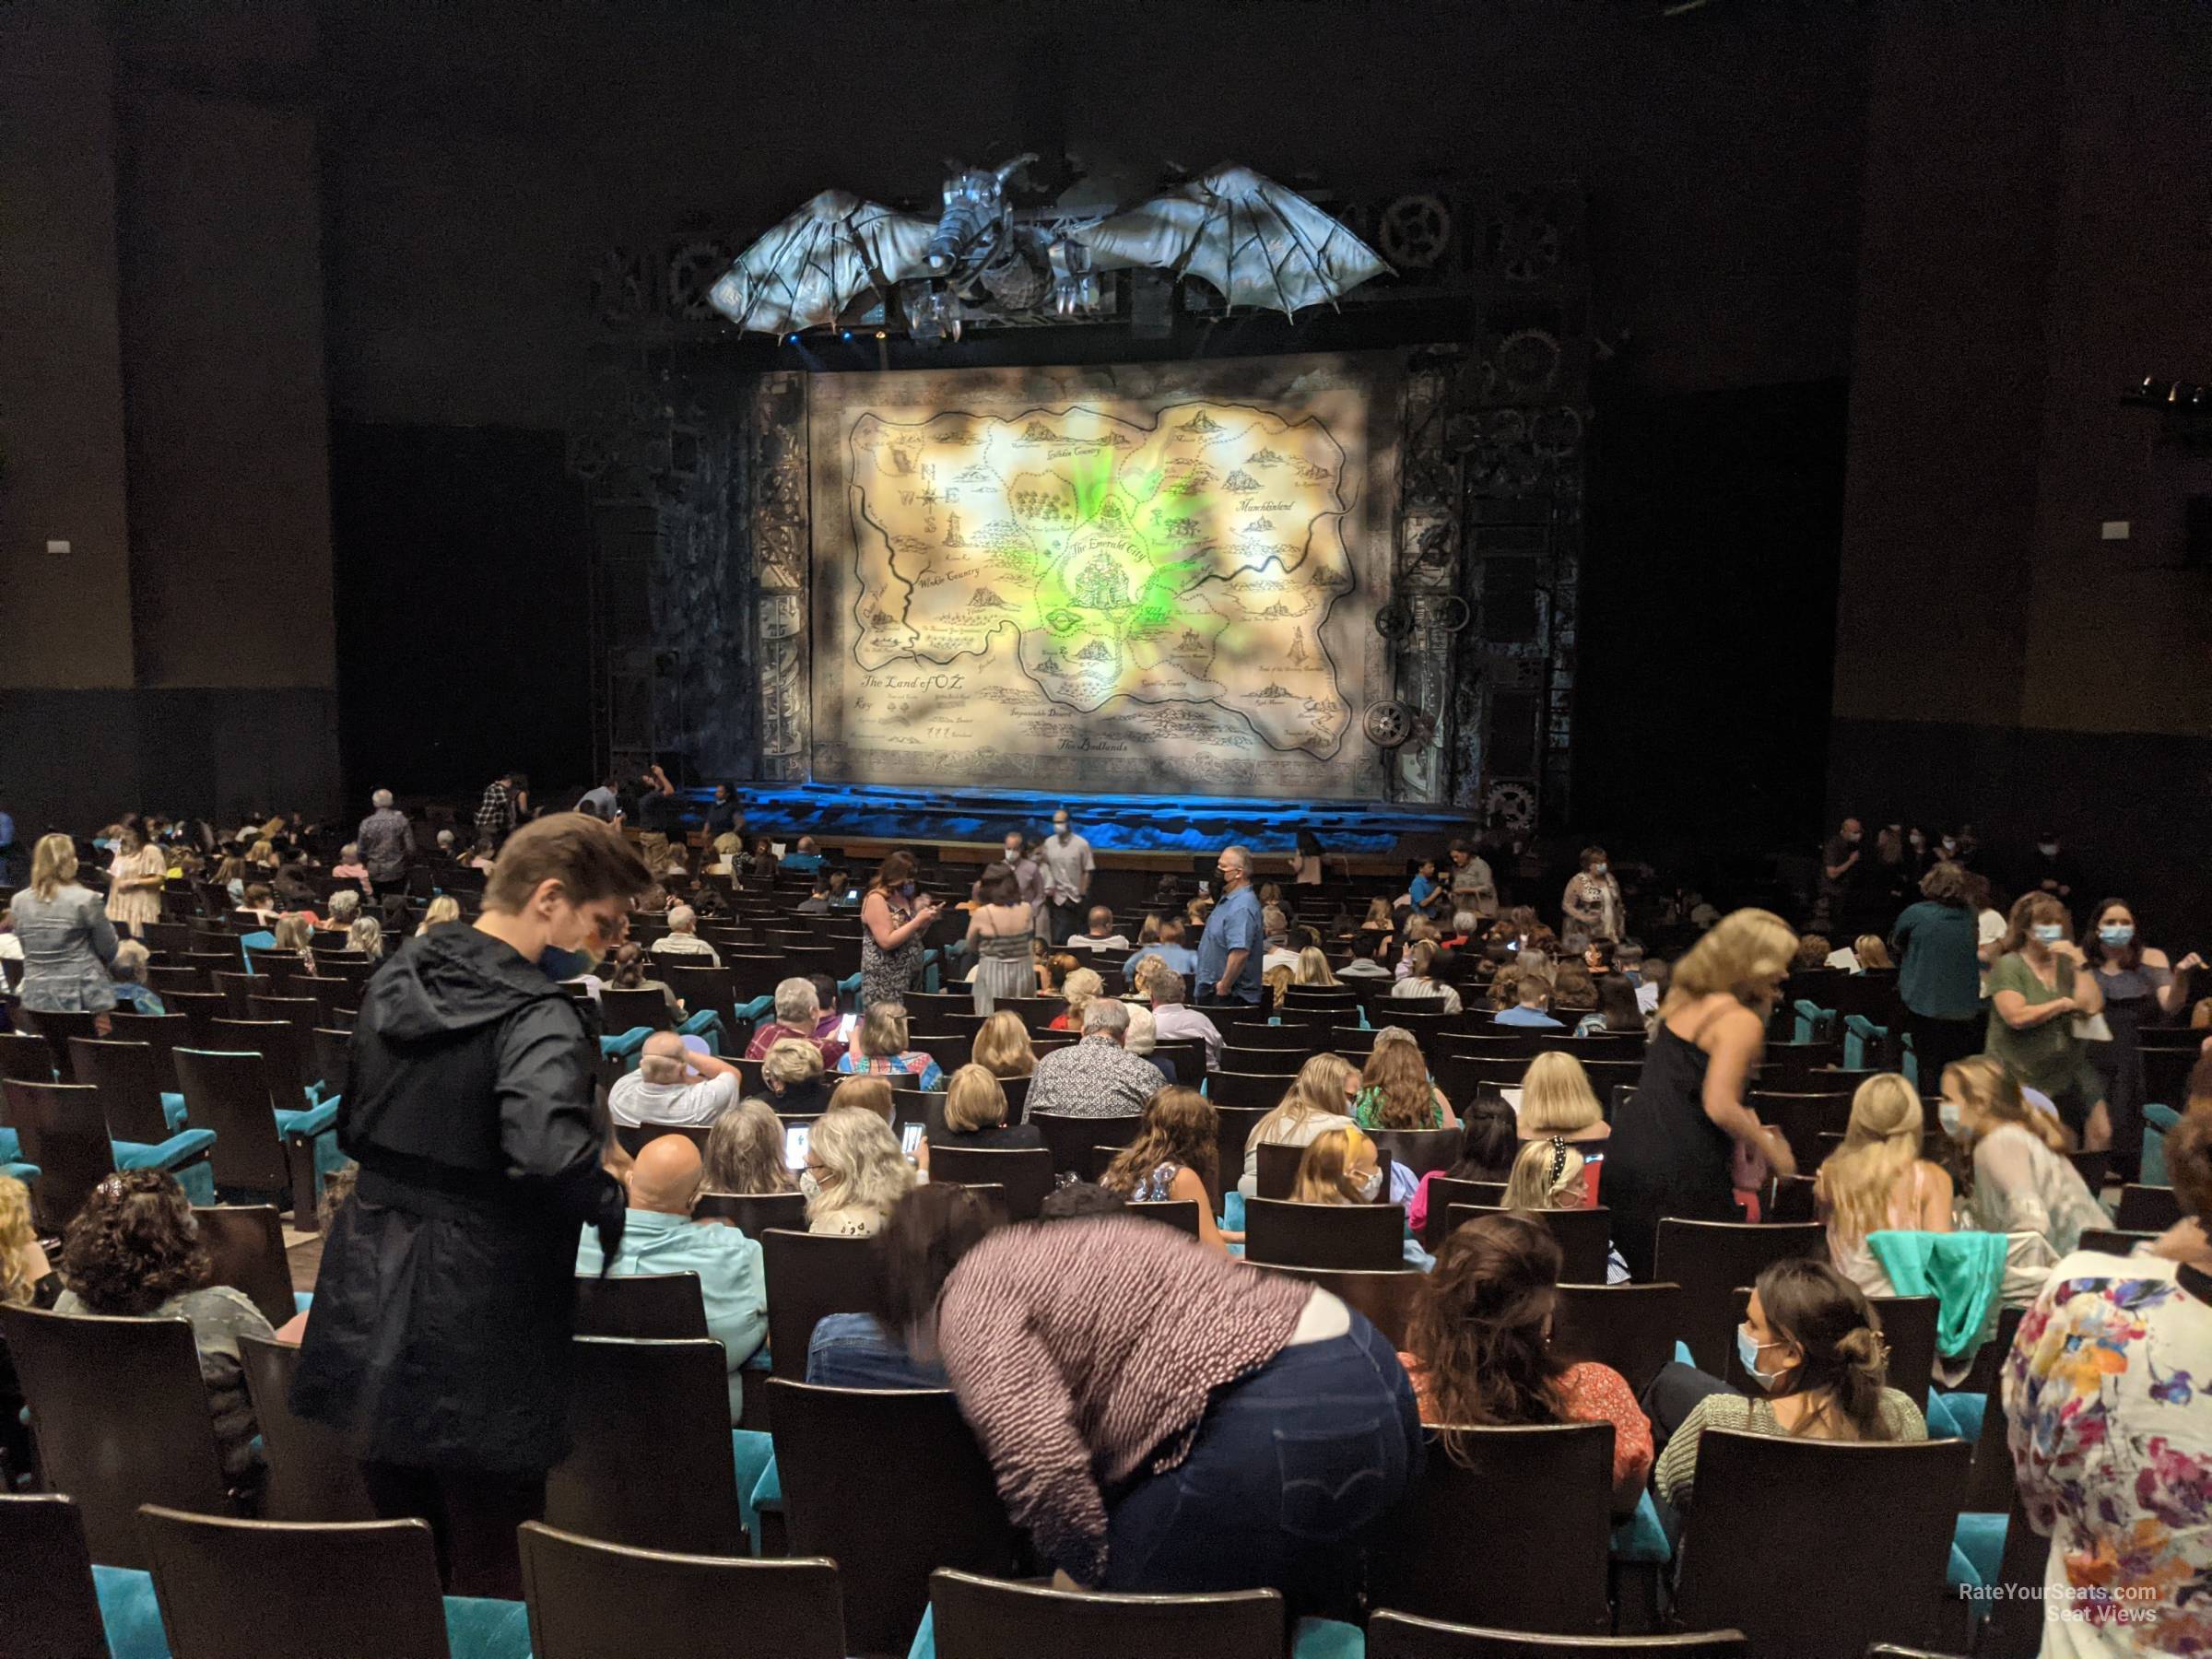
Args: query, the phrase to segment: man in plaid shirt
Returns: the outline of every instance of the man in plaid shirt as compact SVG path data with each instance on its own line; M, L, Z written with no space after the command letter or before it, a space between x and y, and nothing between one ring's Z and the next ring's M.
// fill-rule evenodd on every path
M479 837L488 837L495 850L517 826L527 805L527 777L519 771L512 771L492 782L485 791L476 815L476 827Z

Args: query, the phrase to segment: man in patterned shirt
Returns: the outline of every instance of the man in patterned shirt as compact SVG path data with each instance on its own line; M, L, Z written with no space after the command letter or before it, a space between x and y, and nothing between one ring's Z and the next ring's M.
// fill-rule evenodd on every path
M1128 1007L1118 999L1099 997L1085 1008L1082 1041L1042 1055L1030 1080L1025 1113L1088 1117L1137 1115L1163 1083L1159 1068L1122 1047L1129 1022Z
M517 826L527 805L527 778L521 771L512 771L487 787L476 814L475 822L478 836L489 836L495 850Z

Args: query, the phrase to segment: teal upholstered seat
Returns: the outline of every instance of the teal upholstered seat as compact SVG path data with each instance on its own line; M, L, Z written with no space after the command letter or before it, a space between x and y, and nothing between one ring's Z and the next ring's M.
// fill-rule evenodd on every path
M184 1129L156 1144L111 1140L114 1167L119 1171L152 1169L172 1173L194 1204L212 1205L216 1199L212 1169L205 1155L217 1140L214 1131L207 1129Z

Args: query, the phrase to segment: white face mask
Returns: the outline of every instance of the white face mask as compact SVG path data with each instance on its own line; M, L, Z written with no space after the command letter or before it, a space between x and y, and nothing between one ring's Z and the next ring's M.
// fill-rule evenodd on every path
M1939 1124L1945 1132L1954 1138L1963 1138L1964 1129L1962 1109L1959 1103L1947 1098L1939 1101L1938 1110Z
M798 1182L798 1190L809 1204L817 1203L822 1198L823 1191L819 1179L812 1170L801 1172Z
M1382 1181L1382 1173L1379 1165L1369 1172L1359 1183L1358 1190L1361 1203L1373 1203L1381 1192Z

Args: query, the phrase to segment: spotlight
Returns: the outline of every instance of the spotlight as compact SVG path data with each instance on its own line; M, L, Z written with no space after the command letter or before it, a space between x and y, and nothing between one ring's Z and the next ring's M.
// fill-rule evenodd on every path
M841 337L846 342L850 342L853 337L852 330L843 330Z
M878 328L875 335L875 338L880 342L888 338L887 331Z

